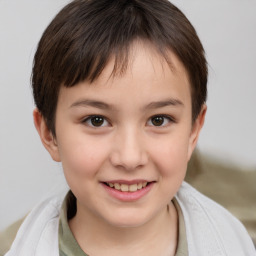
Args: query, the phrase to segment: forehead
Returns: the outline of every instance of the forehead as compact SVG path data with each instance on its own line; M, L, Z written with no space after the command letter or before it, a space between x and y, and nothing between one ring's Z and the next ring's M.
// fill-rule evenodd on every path
M94 97L101 98L107 96L117 98L122 95L129 95L134 97L139 95L141 100L150 101L158 100L157 97L162 97L167 93L186 102L190 101L190 85L187 71L182 63L172 51L168 51L167 58L162 54L153 46L144 42L136 41L131 47L129 51L129 56L126 66L118 66L118 61L114 58L110 59L110 60L98 78L92 82L86 81L81 82L70 88L62 86L60 90L59 100L70 98L70 100L78 97Z
M127 75L131 75L135 74L139 70L143 70L154 73L155 79L164 75L167 75L171 73L180 77L182 76L186 82L189 82L189 78L188 73L184 65L174 53L169 49L165 49L161 50L157 49L155 45L149 41L143 40L135 40L130 46L126 53L120 56L113 56L108 63L101 74L99 80L104 79L110 79L120 78ZM141 77L145 77L145 74L141 72Z

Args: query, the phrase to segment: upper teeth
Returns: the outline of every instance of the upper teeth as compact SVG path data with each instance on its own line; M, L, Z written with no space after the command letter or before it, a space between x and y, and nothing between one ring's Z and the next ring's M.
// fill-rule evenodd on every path
M123 192L136 192L136 191L141 189L145 187L146 187L147 183L148 182L140 182L142 183L128 185L128 184L112 183L107 183L110 187L115 188L117 190L119 190Z

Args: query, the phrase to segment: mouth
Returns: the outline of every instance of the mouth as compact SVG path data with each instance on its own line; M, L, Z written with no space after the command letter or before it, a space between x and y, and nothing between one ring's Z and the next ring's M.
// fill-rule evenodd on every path
M125 192L136 192L145 188L154 182L150 182L142 181L144 182L139 182L131 184L124 183L120 182L104 182L105 185L109 187L118 191Z
M131 181L117 180L110 180L112 181L108 181L102 182L103 188L105 188L105 190L111 197L123 202L132 202L137 201L144 197L152 190L156 181L136 180Z

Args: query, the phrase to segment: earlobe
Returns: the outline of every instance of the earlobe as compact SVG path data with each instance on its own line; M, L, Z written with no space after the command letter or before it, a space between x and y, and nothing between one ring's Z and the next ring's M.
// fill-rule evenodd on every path
M43 145L50 154L53 160L59 162L60 162L59 150L58 147L56 139L53 135L52 133L47 126L45 120L37 108L33 111L33 115L34 123L35 127L39 135Z
M202 107L200 112L198 116L193 125L190 136L188 152L188 158L187 160L189 161L194 150L196 146L199 136L201 130L204 124L206 112L207 110L207 106L204 104Z

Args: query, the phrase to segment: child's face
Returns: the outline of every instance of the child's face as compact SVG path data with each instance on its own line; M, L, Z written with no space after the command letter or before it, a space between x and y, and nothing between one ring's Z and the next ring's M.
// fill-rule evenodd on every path
M184 178L188 161L195 146L199 131L202 125L204 112L200 114L199 118L192 127L192 122L190 85L186 71L184 67L174 54L170 53L173 69L149 46L134 45L130 64L126 72L121 76L111 77L113 62L109 63L99 78L91 84L83 82L71 88L61 87L56 113L56 139L48 149L54 160L62 161L65 176L70 187L77 199L78 214L96 218L100 221L116 226L139 226L153 219L164 211L172 198L178 190ZM136 192L125 192L118 190L118 185L123 190L131 189ZM147 187L141 189L141 185L147 183ZM117 189L108 187L114 183Z

